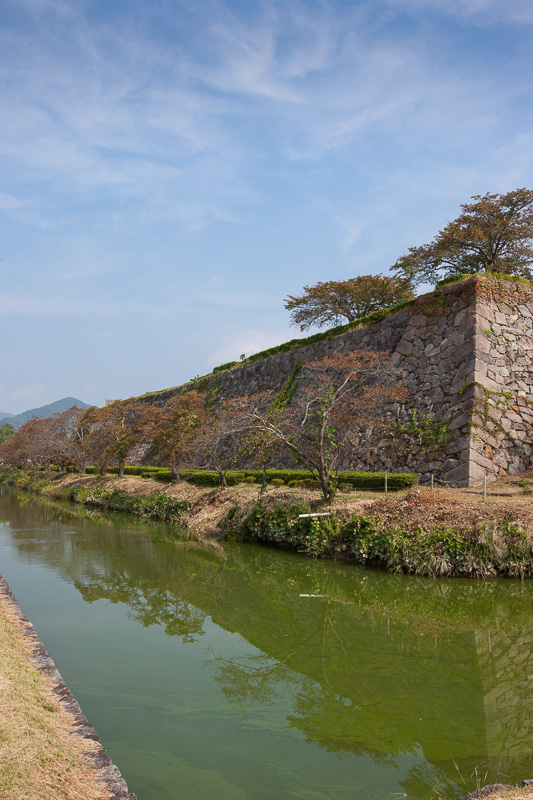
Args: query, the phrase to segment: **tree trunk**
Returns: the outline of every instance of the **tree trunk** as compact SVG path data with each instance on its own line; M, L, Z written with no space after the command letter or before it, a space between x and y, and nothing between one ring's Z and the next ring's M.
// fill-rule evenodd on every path
M318 472L318 476L320 485L326 502L330 503L332 501L333 497L332 487L331 487L329 474L323 466L324 465L320 465Z
M170 469L172 476L174 480L178 481L180 480L180 476L177 468L175 464L170 464Z
M119 460L118 469L118 477L121 478L124 476L125 461L121 460Z

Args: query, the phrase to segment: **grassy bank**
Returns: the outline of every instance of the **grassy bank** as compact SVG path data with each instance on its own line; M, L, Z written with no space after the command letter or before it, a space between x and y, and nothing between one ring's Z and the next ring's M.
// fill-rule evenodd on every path
M67 500L92 508L131 513L146 519L155 519L177 524L196 537L228 537L244 540L253 540L296 550L308 556L348 560L363 565L374 565L393 571L429 576L462 576L482 578L497 576L533 578L533 501L530 493L511 495L511 502L500 502L496 496L487 504L467 490L433 492L416 488L386 496L369 493L338 493L332 505L324 505L319 490L294 487L273 487L263 494L255 484L238 485L224 490L196 486L183 481L163 487L154 479L130 476L123 478L33 473L5 470L0 473L0 479L49 497Z
M101 745L73 735L73 717L61 706L53 692L49 679L38 671L32 657L32 642L26 637L23 625L5 600L0 596L0 797L4 800L98 800L107 800L110 795L109 788L96 780L100 775L98 771L88 765L86 754L99 751Z
M301 516L310 513L310 505L300 501L290 505L257 503L252 509L234 506L219 524L227 535L248 540L253 539L294 549L314 557L340 558L364 565L370 564L383 567L392 572L405 572L428 576L463 576L484 578L494 576L504 576L524 578L533 577L533 528L513 511L486 514L488 509L464 509L460 523L455 521L457 516L441 496L415 489L401 498L384 498L367 504L362 513L341 508L326 516Z

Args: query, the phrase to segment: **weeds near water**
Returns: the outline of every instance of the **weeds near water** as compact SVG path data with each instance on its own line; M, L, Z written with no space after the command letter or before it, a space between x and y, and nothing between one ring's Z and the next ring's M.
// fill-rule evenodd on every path
M391 572L404 572L425 576L466 576L483 578L499 575L522 578L533 577L533 535L516 523L505 520L485 522L469 527L418 525L410 529L396 523L385 523L379 515L345 514L341 512L333 516L299 516L309 513L309 507L302 503L289 506L277 505L269 508L259 502L251 511L243 512L234 504L219 525L226 534L244 539L255 539L292 548L312 557L344 558L362 564L374 564L384 566Z
M167 522L180 522L185 514L189 509L189 503L182 501L178 501L163 492L156 493L145 497L130 495L119 489L106 489L101 486L88 488L79 486L73 488L70 492L70 500L75 503L81 504L87 507L96 507L109 511L126 513L148 519L152 519Z

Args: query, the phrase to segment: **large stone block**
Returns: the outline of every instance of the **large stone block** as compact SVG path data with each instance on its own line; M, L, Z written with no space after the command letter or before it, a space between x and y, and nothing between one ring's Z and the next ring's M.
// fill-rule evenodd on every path
M470 476L469 464L466 462L442 472L442 479L448 482L456 483L460 486L468 485Z

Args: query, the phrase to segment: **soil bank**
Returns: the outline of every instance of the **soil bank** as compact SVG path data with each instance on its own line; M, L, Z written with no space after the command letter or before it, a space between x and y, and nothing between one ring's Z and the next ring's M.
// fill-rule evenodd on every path
M121 774L106 753L96 732L84 715L45 649L32 624L27 620L5 580L0 574L0 753L0 797L4 800L72 800L136 800L136 796L130 792Z

